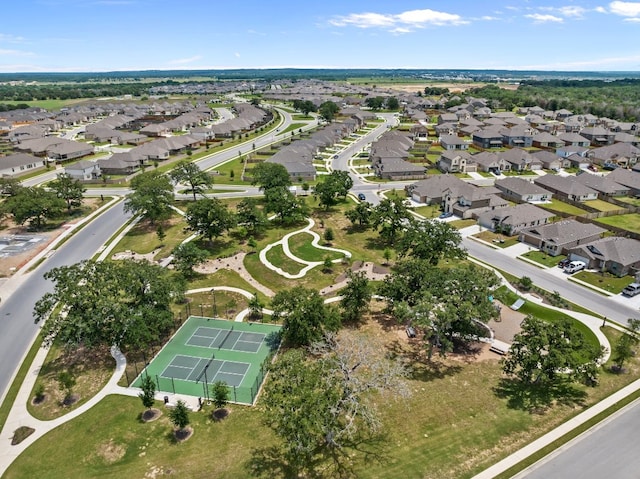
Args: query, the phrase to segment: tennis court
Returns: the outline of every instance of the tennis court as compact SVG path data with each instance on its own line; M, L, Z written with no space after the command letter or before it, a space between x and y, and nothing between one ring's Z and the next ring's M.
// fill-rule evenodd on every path
M230 389L231 401L246 404L254 404L266 372L266 365L279 345L279 336L280 326L260 323L243 323L192 316L187 319L174 335L153 359L133 383L133 387L140 387L143 375L148 375L155 379L158 391L208 398L210 385L218 381L224 381Z

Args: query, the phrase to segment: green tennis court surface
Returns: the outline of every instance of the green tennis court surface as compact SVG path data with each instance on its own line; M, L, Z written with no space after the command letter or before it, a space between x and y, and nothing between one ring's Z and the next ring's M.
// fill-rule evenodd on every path
M158 391L209 398L209 385L222 380L229 386L231 399L235 403L254 404L266 372L266 363L278 347L280 326L257 323L242 323L191 316L185 322L133 383L133 387L140 387L142 375L149 375L155 380Z

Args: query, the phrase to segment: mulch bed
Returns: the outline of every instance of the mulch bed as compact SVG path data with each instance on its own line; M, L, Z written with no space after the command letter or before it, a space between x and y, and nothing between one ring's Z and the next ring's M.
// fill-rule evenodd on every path
M159 410L155 408L151 408L144 411L141 415L141 420L146 423L148 422L152 422L158 419L162 416L162 412Z

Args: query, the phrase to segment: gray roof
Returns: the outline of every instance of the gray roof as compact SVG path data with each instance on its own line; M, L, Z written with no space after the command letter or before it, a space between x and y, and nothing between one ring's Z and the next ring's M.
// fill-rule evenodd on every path
M546 242L558 245L563 245L596 235L600 235L607 231L607 230L592 223L582 223L572 219L557 222L529 228L525 230L527 234L535 236L545 240Z
M516 177L509 177L502 179L495 180L495 186L499 189L505 191L511 191L522 196L527 195L532 195L547 194L551 197L551 192L536 184L524 179Z
M582 184L605 194L612 194L628 192L628 187L624 186L621 184L606 176L595 175L587 172L576 175L576 180Z
M575 177L564 177L556 175L545 175L536 178L534 182L540 186L550 188L554 190L559 191L571 196L579 196L596 194L599 193L595 190L578 182Z
M629 238L612 236L587 243L576 248L572 248L571 251L590 258L611 261L627 266L640 261L640 241Z

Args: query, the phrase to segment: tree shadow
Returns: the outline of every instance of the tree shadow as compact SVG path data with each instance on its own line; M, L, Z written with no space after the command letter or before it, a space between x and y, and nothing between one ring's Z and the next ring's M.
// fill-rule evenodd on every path
M365 465L375 462L381 464L388 463L391 457L388 451L389 445L388 438L382 434L373 434L369 435L362 435L350 441L346 441L339 447L319 447L310 463L302 464L298 467L292 466L287 460L285 451L280 447L274 446L252 449L251 459L244 465L251 476L259 478L268 478L277 477L287 479L297 479L301 477L312 479L343 479L357 477L356 465L360 464Z
M570 380L561 378L552 383L538 384L526 384L514 378L502 378L497 386L493 388L494 392L499 398L506 399L508 408L523 410L539 414L543 413L554 404L573 406L585 406L585 400L588 394L574 385Z

